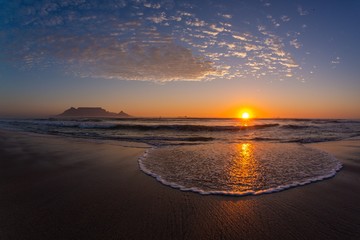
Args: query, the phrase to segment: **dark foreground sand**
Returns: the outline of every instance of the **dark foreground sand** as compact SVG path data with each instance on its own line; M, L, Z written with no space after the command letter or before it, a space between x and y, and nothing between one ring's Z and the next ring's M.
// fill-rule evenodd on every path
M215 196L202 196L196 193L184 192L167 187L141 172L138 167L137 158L144 150L143 146L123 147L113 142L95 142L66 138L14 133L0 131L0 240L15 239L360 239L360 140L324 143L312 145L332 153L342 161L344 167L334 178L277 193L258 196L237 197Z

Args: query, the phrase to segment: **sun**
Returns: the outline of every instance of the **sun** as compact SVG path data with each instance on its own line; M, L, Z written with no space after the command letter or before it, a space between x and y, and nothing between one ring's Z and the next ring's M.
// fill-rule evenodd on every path
M244 112L241 114L241 118L244 119L249 119L250 115L248 112Z
M237 114L237 118L240 119L244 120L248 120L252 118L253 118L254 113L252 109L248 108L240 108L239 110L238 108Z

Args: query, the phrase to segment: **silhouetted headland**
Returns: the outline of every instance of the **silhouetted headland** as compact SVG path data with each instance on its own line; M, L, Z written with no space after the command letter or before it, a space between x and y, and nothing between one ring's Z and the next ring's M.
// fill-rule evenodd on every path
M70 117L131 117L130 115L122 111L118 112L120 113L115 113L107 111L104 109L100 107L80 107L76 108L72 107L63 112L62 114L59 114L59 116Z

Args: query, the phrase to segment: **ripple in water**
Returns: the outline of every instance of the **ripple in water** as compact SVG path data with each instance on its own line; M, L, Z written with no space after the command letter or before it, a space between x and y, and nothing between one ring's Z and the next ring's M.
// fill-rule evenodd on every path
M334 176L341 167L341 163L331 155L319 150L297 144L255 143L249 143L227 144L215 143L213 144L183 146L172 146L159 148L155 148L146 152L139 160L140 168L146 173L154 177L159 181L166 185L186 191L194 191L202 194L255 195L263 193L268 193L280 191L288 188L306 184Z

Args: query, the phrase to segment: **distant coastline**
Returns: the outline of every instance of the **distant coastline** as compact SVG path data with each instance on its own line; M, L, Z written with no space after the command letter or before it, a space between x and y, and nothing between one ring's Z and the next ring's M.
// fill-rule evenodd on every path
M66 110L62 113L57 116L66 117L122 117L126 118L128 117L132 117L132 116L122 111L118 113L116 113L110 112L100 107L77 107L79 108L70 107L70 108Z

